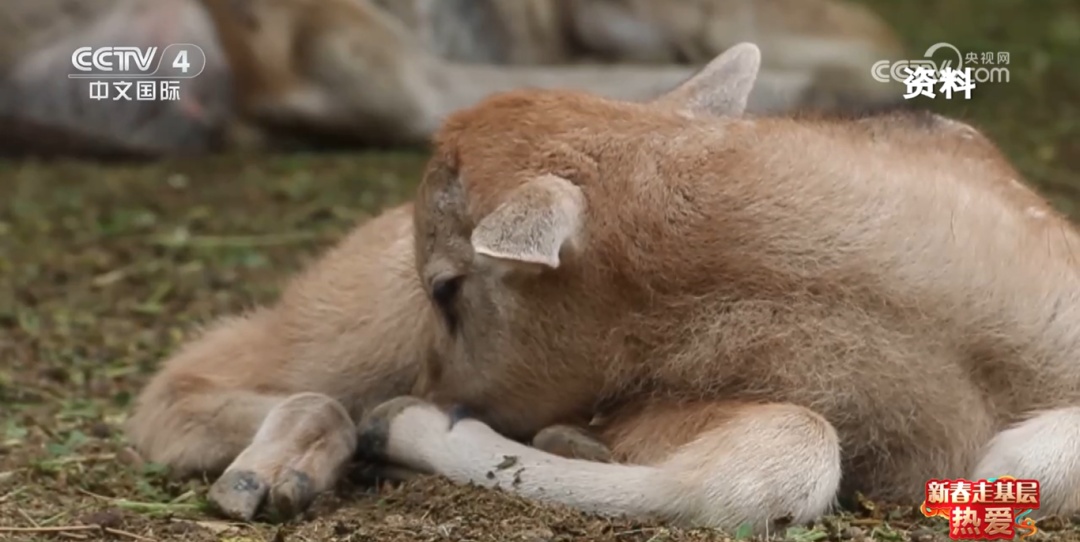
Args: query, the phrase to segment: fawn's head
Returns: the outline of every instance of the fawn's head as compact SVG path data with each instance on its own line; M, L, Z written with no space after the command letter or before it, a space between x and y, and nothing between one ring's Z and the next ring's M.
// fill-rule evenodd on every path
M660 108L684 116L741 116L759 69L760 53L753 44L740 44L725 52L683 84L649 103L620 103L585 94L563 91L518 91L494 96L449 118L435 138L435 150L418 192L414 214L416 266L420 280L444 323L445 342L427 368L427 392L436 403L460 405L505 434L525 438L546 424L588 416L595 400L598 363L591 357L603 354L581 332L578 300L591 295L588 290L590 206L612 204L589 200L581 187L596 178L595 163L565 141L637 111Z

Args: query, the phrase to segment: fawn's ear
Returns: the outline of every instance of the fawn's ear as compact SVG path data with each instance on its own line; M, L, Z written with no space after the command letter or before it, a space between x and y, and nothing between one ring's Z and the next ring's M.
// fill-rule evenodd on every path
M758 75L761 61L761 50L753 43L744 42L732 46L714 59L690 78L671 91L655 99L653 103L686 111L693 115L736 116L743 114L746 108L748 99Z
M575 246L582 231L585 211L585 198L580 188L564 178L554 175L544 175L533 179L511 192L510 197L478 223L471 234L471 243L477 256L489 259L504 271L523 268L538 271L544 268L557 269L560 264L560 253L566 248Z

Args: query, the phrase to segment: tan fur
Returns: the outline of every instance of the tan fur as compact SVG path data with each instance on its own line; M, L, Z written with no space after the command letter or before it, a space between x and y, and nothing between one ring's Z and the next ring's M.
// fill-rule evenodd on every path
M745 519L761 530L778 517L811 518L829 507L820 495L860 491L872 497L918 503L927 479L981 475L1041 476L1044 486L1042 514L1076 512L1080 430L1073 422L1080 402L1080 276L1075 258L1080 239L1072 225L1029 189L992 143L968 125L931 115L863 119L690 117L649 104L622 102L571 91L518 91L499 95L450 117L436 136L436 150L418 194L415 219L417 268L427 289L451 279L460 287L441 304L449 336L422 392L438 405L463 405L500 434L522 439L553 423L598 412L616 421L606 432L613 449L659 470L625 471L627 483L604 492L556 476L558 460L533 454L530 465L552 467L515 491L609 513L652 514L687 523L733 528ZM437 431L439 411L417 407L389 423L388 458L468 481L482 477L480 458L465 457L464 439L498 440L474 427ZM586 473L615 484L618 472L598 467ZM662 472L683 482L647 489ZM671 508L669 490L698 498ZM736 493L748 516L727 512ZM681 423L664 421L665 412L681 412ZM806 500L776 498L805 491ZM651 431L660 437L638 446Z
M352 449L324 442L338 442L353 431L351 421L383 401L428 385L440 340L439 325L415 273L411 204L389 210L359 227L320 260L288 284L278 303L243 316L223 319L170 357L140 395L126 430L135 447L150 460L170 466L178 474L226 471L212 489L210 498L230 516L250 519L265 502L292 513L332 484ZM737 49L703 68L682 90L655 105L683 116L713 115L742 102L754 80L739 73L757 70L760 58L755 50ZM568 429L552 428L550 444L537 443L554 451L565 448L568 455L602 456L599 446ZM295 478L307 479L307 490L296 493ZM563 422L584 425L588 418Z
M149 460L170 466L175 474L232 472L218 484L210 496L230 515L250 519L264 498L290 500L289 495L266 492L296 471L312 480L304 495L291 499L304 502L332 485L356 442L352 418L385 399L411 391L431 343L430 313L412 270L410 205L389 210L364 225L288 285L277 305L218 322L169 359L140 395L126 429L135 448ZM237 474L242 472L254 480L249 491L227 492ZM346 448L317 448L339 437L349 444ZM299 434L298 424L313 435Z
M562 91L507 93L453 116L440 133L410 228L410 207L397 208L363 226L290 286L279 305L225 321L173 357L140 397L128 430L141 452L181 470L228 469L210 495L232 515L249 518L262 501L292 510L332 482L350 451L348 419L363 415L359 449L405 466L603 513L655 517L685 524L728 528L810 520L829 508L834 494L860 490L873 497L917 501L928 477L1035 475L1044 483L1043 513L1076 511L1079 379L1076 361L1077 234L1068 222L1028 188L991 142L966 124L933 115L900 114L863 118L742 118L758 60L743 47L718 60L698 77L648 105ZM618 464L566 459L507 440L542 436L552 424L584 424L587 419ZM478 420L455 421L418 399L374 404L411 389L441 405L464 405ZM490 472L506 453L520 457L526 471ZM425 297L436 284L451 285L438 312ZM710 87L720 99L703 100L696 92Z

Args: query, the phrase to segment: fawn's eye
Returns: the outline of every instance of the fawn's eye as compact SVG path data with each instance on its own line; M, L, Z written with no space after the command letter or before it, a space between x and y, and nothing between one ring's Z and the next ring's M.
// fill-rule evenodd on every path
M458 316L455 303L461 288L464 279L464 275L458 275L438 278L432 282L432 297L446 321L447 325L452 333L456 330L458 323Z

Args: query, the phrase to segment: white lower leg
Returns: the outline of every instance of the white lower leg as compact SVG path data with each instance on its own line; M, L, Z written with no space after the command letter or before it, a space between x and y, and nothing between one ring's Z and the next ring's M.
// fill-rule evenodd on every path
M410 467L445 476L456 482L506 490L536 500L558 503L602 515L660 519L683 525L733 530L747 522L758 532L766 530L772 521L786 519L796 522L811 520L830 508L840 481L839 443L834 430L821 418L797 407L773 406L701 434L699 439L679 449L669 460L654 467L599 463L559 457L507 439L477 420L464 420L450 428L447 416L430 405L408 407L392 420L386 452L389 457Z
M607 464L560 457L505 438L480 421L462 420L449 429L449 417L434 407L422 405L405 409L391 423L387 454L392 460L413 468L441 475L459 483L506 490L534 500L564 504L579 510L608 516L663 517L673 512L668 505L678 491L675 482L654 467Z
M972 475L975 479L998 477L1005 475L1038 480L1040 484L1041 502L1040 509L1033 513L1036 517L1057 514L1072 514L1080 512L1080 406L1040 412L1027 420L997 434L988 445L984 455Z

